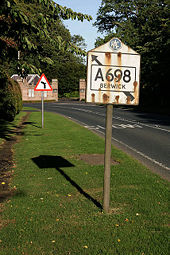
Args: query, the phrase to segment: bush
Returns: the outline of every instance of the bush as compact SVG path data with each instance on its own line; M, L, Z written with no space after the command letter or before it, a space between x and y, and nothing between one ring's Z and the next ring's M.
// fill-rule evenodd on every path
M73 92L64 93L64 95L63 96L67 98L78 98L79 96L79 91L71 91Z
M22 108L22 97L21 90L19 84L8 76L7 74L0 70L0 119L3 119L9 121L13 121L17 113L18 114Z

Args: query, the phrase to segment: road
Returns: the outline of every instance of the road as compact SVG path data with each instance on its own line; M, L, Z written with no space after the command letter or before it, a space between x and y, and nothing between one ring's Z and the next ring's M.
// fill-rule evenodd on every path
M112 123L112 142L115 146L136 158L149 168L154 172L160 175L165 179L170 180L170 117L154 114L135 112L127 107L122 108L114 108ZM78 102L71 101L73 102L62 101L64 102L48 103L45 104L45 111L53 112L61 114L79 123L88 129L92 130L101 135L105 136L105 123L106 107ZM40 109L42 104L38 103L26 104L26 106L34 107Z

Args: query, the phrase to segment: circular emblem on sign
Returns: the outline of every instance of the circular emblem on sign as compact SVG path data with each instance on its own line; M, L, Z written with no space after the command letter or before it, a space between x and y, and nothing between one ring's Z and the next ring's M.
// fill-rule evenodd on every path
M122 47L121 42L119 39L115 38L111 40L110 43L110 48L112 48L114 50L118 50Z

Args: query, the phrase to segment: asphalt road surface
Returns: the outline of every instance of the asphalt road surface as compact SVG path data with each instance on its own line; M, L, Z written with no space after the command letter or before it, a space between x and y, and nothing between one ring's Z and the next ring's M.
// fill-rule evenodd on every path
M170 180L170 117L162 115L137 112L133 111L127 107L122 108L113 108L112 131L112 142L115 146L136 158L149 168L154 172L160 175L165 179ZM104 136L105 134L105 125L106 107L97 105L88 104L80 102L74 102L60 101L62 102L46 103L44 107L45 111L53 112L61 114L83 125L84 127ZM25 104L25 106L35 107L41 110L41 103L36 103L32 104Z

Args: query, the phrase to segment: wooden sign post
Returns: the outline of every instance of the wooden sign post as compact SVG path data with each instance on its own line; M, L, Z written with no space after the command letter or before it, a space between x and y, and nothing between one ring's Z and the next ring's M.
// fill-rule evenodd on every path
M112 125L112 119L113 105L138 105L139 101L139 88L140 66L140 55L135 51L123 43L117 38L112 38L110 41L92 50L88 51L87 79L86 98L86 103L101 104L106 104L107 109L106 116L105 151L104 176L103 206L103 210L107 213L109 212L110 196L110 176L111 154Z
M107 105L106 114L106 122L105 141L105 148L104 167L104 183L103 202L103 208L106 213L110 212L109 211L110 197L110 176L111 158L111 148L112 130L112 119L113 109L113 105L109 104Z

